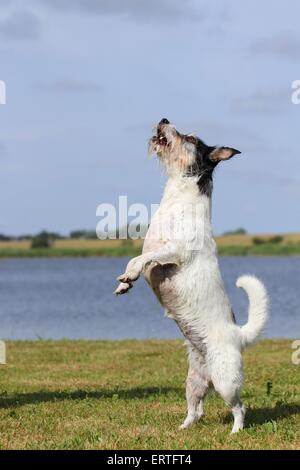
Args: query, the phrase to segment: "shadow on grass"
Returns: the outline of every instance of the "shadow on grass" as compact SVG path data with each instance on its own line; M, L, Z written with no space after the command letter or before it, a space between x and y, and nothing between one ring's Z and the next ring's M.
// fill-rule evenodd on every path
M285 404L281 402L277 402L275 407L253 408L246 409L245 428L249 428L254 425L261 425L265 423L274 421L276 422L285 418L295 415L300 414L300 405L296 403L289 403ZM232 421L232 415L230 414L223 420L227 423Z
M260 408L256 409L249 409L246 413L246 427L249 427L254 424L259 425L272 421L277 421L300 413L300 405L295 403L290 403L286 404L282 403L276 403L275 407L271 408L271 407Z
M0 396L0 408L12 408L29 404L37 404L47 402L52 402L68 400L103 399L110 399L114 400L123 399L127 400L144 399L154 396L161 396L171 394L178 394L184 396L184 392L181 388L171 387L137 387L139 388L125 389L100 389L96 391L77 390L75 391L43 391L24 393L8 394L6 395L2 393Z

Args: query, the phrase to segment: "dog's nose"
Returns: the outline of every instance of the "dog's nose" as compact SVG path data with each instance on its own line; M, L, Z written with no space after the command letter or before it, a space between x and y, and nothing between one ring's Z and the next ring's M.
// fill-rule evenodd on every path
M169 120L165 118L161 119L161 120L159 124L170 124Z

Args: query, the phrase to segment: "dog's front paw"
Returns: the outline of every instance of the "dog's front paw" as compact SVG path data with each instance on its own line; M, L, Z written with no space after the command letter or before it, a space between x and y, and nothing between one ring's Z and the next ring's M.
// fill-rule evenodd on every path
M139 278L140 274L140 272L135 270L131 270L127 271L118 277L117 280L122 283L130 283L135 281Z
M121 295L126 293L133 287L132 283L126 283L120 282L119 286L117 288L114 292L115 295Z
M128 265L127 265L125 273L119 276L117 279L120 283L130 284L138 279L143 270L143 260L141 256L139 256L129 261Z

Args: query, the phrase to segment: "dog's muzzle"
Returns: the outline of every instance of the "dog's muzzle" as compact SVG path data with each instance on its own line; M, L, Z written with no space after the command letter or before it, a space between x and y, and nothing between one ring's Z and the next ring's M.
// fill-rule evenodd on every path
M169 125L170 123L167 118L163 118L159 123L156 128L157 134L153 136L150 140L152 144L156 145L160 145L162 147L168 146L169 144L168 140L166 137L164 130L166 125Z

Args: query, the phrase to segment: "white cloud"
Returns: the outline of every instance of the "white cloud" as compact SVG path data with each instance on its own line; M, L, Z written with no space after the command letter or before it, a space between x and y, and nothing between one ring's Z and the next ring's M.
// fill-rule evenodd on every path
M54 10L62 12L76 12L89 14L110 15L115 15L124 16L134 20L140 20L149 21L154 19L157 22L177 21L187 19L199 19L199 9L194 8L193 3L189 0L125 0L33 0L40 5L44 5Z
M19 10L9 15L5 18L0 21L0 36L2 39L9 40L27 41L34 40L39 37L40 33L40 29L39 22L37 18L32 12L28 11L23 11Z
M82 80L72 79L61 79L50 82L37 85L41 89L47 91L51 91L57 93L78 93L97 92L101 91L102 87L96 83Z
M261 38L256 41L250 46L250 50L251 54L256 55L263 55L267 54L275 56L279 56L284 58L295 59L300 59L300 38L294 34L289 32L282 32L266 38Z
M290 97L291 93L289 88L286 89L269 91L258 91L246 96L241 96L234 99L232 103L231 108L233 112L240 112L245 113L250 112L260 114L269 114L278 113L284 110L284 108L290 105Z

